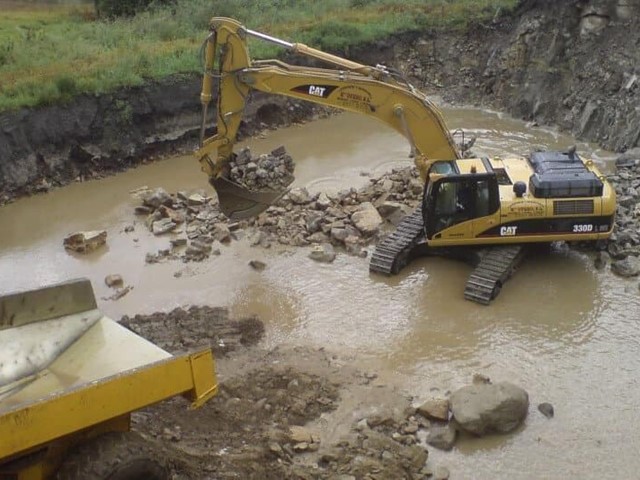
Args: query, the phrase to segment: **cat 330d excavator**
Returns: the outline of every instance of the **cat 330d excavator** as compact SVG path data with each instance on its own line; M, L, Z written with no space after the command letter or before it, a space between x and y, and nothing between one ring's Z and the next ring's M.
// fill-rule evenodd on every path
M205 69L201 97L203 108L201 143L195 154L217 193L222 211L231 218L244 218L259 214L285 192L251 192L228 179L228 167L248 95L254 90L301 99L377 118L401 134L408 140L415 163L425 184L422 205L398 225L396 230L378 244L370 260L370 270L388 275L398 273L414 255L447 253L473 259L476 268L469 277L465 290L465 299L487 304L496 296L522 256L525 244L565 241L596 241L608 238L612 233L616 206L615 191L591 161L581 159L574 149L567 152L535 152L528 158L464 158L450 133L438 108L396 70L382 65L367 66L297 43L290 43L246 28L235 20L218 17L211 19L211 32L203 45ZM249 36L273 43L295 53L330 64L332 69L290 65L278 60L255 61L250 58L247 43ZM217 133L205 139L207 109L216 88Z

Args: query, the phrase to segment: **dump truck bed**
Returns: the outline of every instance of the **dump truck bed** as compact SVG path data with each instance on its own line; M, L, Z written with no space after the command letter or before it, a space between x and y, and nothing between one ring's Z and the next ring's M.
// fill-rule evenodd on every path
M113 419L127 415L131 412L179 394L187 395L196 407L215 394L217 387L211 350L179 356L174 356L135 334L104 315L97 309L90 282L85 279L34 291L9 295L0 298L0 344L5 352L12 351L12 356L1 358L0 380L0 463L55 440ZM55 349L61 346L65 348L59 352Z

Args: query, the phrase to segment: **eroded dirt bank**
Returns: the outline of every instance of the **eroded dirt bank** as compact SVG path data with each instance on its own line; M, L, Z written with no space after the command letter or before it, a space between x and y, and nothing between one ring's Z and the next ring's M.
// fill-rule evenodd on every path
M465 32L435 30L399 35L362 48L338 53L368 64L384 63L400 67L423 89L453 102L465 102L505 110L515 116L541 123L558 125L579 138L597 141L607 148L622 152L640 143L639 81L640 4L631 0L573 0L564 2L524 0L513 15L504 16L497 12L493 22L473 25ZM64 105L6 113L0 116L0 205L18 196L46 190L52 187L125 169L153 156L171 153L183 147L194 148L200 117L199 90L200 79L196 77L176 77L165 81L101 96L81 96ZM241 134L254 134L265 128L290 124L315 116L320 110L303 102L294 102L273 96L255 95L250 103Z
M640 141L640 83L638 67L640 63L640 3L634 0L523 0L512 16L495 17L493 22L475 25L461 35L433 33L422 35L412 45L411 53L404 62L405 70L424 80L426 89L435 88L445 98L455 102L468 102L506 111L514 116L539 123L557 125L578 138L596 141L611 151L624 151L638 145Z

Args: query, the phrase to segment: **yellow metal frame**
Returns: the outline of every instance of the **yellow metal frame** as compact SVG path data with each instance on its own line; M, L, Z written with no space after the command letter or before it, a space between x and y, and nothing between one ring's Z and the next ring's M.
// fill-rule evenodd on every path
M40 480L51 478L63 460L67 451L80 442L105 432L129 430L131 412L181 394L191 401L191 408L199 407L216 394L218 389L213 354L209 348L189 354L171 356L73 387L10 406L0 404L0 480ZM91 282L85 278L30 291L0 296L0 330L15 328L31 323L91 311L97 308Z
M179 394L185 395L192 401L192 409L200 406L217 393L213 357L209 349L197 353L172 358L106 378L95 383L41 399L37 402L15 408L0 414L0 459L7 459L65 436L123 415Z

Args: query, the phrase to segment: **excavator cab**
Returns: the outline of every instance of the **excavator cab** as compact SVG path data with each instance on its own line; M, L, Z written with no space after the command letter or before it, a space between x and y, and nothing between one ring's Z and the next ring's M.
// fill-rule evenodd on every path
M423 199L423 213L427 239L439 239L442 235L442 231L459 224L491 215L499 210L499 203L498 182L495 173L453 174L443 176L428 184Z

